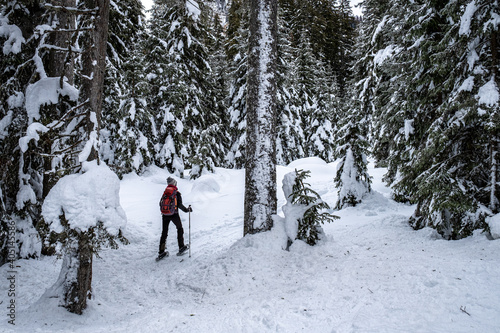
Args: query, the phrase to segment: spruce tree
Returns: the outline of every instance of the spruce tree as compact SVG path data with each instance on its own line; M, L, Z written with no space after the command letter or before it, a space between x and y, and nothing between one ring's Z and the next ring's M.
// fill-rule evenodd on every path
M23 258L40 255L40 246L32 246L41 242L34 228L39 221L40 209L40 201L43 195L43 185L44 161L37 153L41 148L31 139L28 143L30 149L21 150L19 144L21 137L29 138L26 134L29 126L35 119L28 116L25 105L27 87L36 80L36 68L35 56L39 59L45 52L38 50L42 35L35 30L38 25L49 23L47 13L39 2L25 1L3 2L0 6L0 45L3 51L0 59L0 135L0 202L0 266L7 262L8 250L15 250L15 260L19 256ZM16 240L14 244L7 241L14 225L16 236ZM39 135L36 128L32 128L34 136Z
M293 104L299 101L297 88L294 84L295 81L293 61L298 53L292 45L293 44L290 36L293 30L293 18L295 14L295 6L292 1L286 0L280 0L279 4L278 27L278 53L277 78L277 163L281 165L286 165L295 160L305 157L305 140L304 127L300 114L301 108L297 105Z
M369 126L369 114L363 112L357 103L356 95L354 96L350 103L344 107L339 127L338 140L337 156L340 160L337 169L337 173L335 177L335 183L338 190L338 197L336 205L336 209L341 209L346 206L354 206L361 202L362 198L371 191L371 180L368 172L367 163L368 165L367 157L369 153L369 144L367 138Z
M175 0L159 0L154 2L148 24L149 34L144 42L145 58L145 72L148 85L147 105L154 118L153 134L155 155L154 164L160 167L167 167L169 171L179 176L183 176L185 165L185 160L188 156L187 141L183 134L184 128L183 122L184 96L181 90L181 83L174 85L175 80L174 75L181 75L173 68L175 64L171 62L170 50L173 54L178 45L171 39L170 30L177 27L175 19L182 8Z
M229 126L230 148L226 157L226 163L227 167L240 168L244 167L245 162L246 140L246 128L247 124L246 120L247 108L246 100L247 96L247 74L248 68L247 64L248 48L248 3L240 0L236 0L231 3L228 15L228 21L226 51L229 71L229 88L227 100L227 113L230 121Z
M214 172L216 166L222 166L224 163L225 155L229 148L229 142L228 138L229 134L229 117L227 116L225 98L227 94L226 62L224 46L225 42L223 31L223 26L217 13L213 12L207 7L202 7L203 9L200 24L206 27L207 31L205 43L206 45L206 51L203 56L208 58L209 69L205 75L207 76L201 84L205 86L205 92L206 96L201 96L206 99L203 114L198 117L206 121L202 122L200 132L198 137L191 140L198 140L192 156L189 161L192 168L190 175L191 178L196 178L206 172Z
M325 202L321 200L319 194L310 188L310 184L306 183L304 180L310 176L310 171L296 170L286 175L283 181L283 187L287 200L287 204L284 208L285 220L290 214L292 219L297 218L296 239L302 240L311 246L316 245L320 239L323 232L321 225L326 222L330 222L340 217L329 214L326 210L330 209L329 205ZM297 207L301 207L301 213L297 215ZM289 241L293 242L295 239Z
M156 120L156 164L169 170L179 176L183 176L185 167L191 167L194 172L192 176L197 178L202 170L213 170L214 156L220 157L220 141L212 137L214 131L204 131L219 124L221 115L213 112L213 107L220 101L214 101L213 95L215 83L210 66L207 46L212 37L208 30L207 9L194 0L188 6L185 1L174 0L155 1L152 11L152 16L149 24L151 33L145 45L146 49L151 50L146 57L148 77L152 92L149 103ZM201 135L208 136L200 146Z
M146 104L147 84L142 68L144 58L140 45L145 37L145 18L142 4L137 0L129 0L125 1L111 1L110 12L109 35L105 84L105 97L103 107L103 127L101 131L103 139L102 157L120 176L131 171L139 173L152 162L153 150L151 116Z
M319 102L320 97L319 92L319 84L323 82L324 68L319 67L318 62L321 66L321 62L314 56L310 39L310 32L303 26L295 52L295 58L292 64L293 72L292 71L293 79L292 84L294 93L290 108L296 112L300 117L304 135L304 156L318 156L322 154L328 154L329 150L323 145L322 140L329 142L331 137L326 132L323 138L318 133L323 126L327 126L331 128L331 124L326 116L327 110L320 109Z
M499 97L494 68L499 64L490 62L491 57L496 51L490 34L484 32L490 13L488 3L478 8L476 3L471 2L465 7L451 1L445 6L435 8L445 24L440 27L443 37L437 44L431 59L440 63L439 70L446 73L441 81L434 80L433 91L441 91L443 97L435 114L435 118L427 132L426 146L419 150L419 174L415 181L417 187L418 207L411 222L414 227L433 226L447 239L457 239L471 235L474 230L486 228L485 217L493 212L485 207L496 209L495 203L498 199L495 193L496 183L495 158L495 125L491 126L489 122L498 105Z
M9 134L3 138L4 152L6 171L2 176L9 188L0 191L6 195L2 200L5 216L16 223L19 253L22 257L35 256L40 253L40 239L32 227L36 226L42 233L42 242L45 247L42 221L40 217L41 203L52 187L62 175L73 171L74 150L71 149L75 142L67 127L80 111L76 106L78 91L74 86L75 26L75 2L71 0L48 2L43 5L36 1L13 1L2 7L2 17L1 24L8 26L5 43L2 64L5 81L0 89L6 103L2 103L2 110L6 115L2 120L2 134Z

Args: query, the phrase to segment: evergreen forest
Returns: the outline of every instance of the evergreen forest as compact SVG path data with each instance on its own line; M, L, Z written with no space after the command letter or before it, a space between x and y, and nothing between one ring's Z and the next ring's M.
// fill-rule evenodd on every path
M63 176L83 173L82 161L105 163L119 177L132 172L142 174L152 165L165 169L177 177L195 179L220 167L242 169L247 162L247 129L253 120L247 117L248 93L250 20L249 1L156 0L147 14L140 0L4 0L0 6L0 265L7 262L9 228L15 225L17 257L29 258L57 253L59 243L71 238L72 229L58 235L41 216L44 199ZM388 170L384 178L397 201L415 205L415 212L408 222L414 229L433 227L444 239L455 240L472 235L475 230L489 231L487 220L500 212L500 3L490 0L362 0L363 17L354 17L349 0L277 0L275 83L276 116L272 119L275 164L285 165L299 158L317 156L329 163L340 159L338 174L331 174L340 193L335 209L357 205L370 190L369 161ZM115 246L121 237L108 232L98 224L74 237L73 242L91 242L90 252L104 244Z

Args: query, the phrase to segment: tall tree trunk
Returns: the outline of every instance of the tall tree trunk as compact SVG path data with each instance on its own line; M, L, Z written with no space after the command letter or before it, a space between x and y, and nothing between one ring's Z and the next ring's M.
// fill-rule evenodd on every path
M490 180L491 186L489 207L495 215L500 210L499 195L497 191L497 185L499 181L499 177L500 151L500 143L498 127L495 127L490 135L491 136L490 143L490 153L491 167ZM493 75L498 88L500 82L499 78L498 67L500 65L498 57L498 32L493 31L490 37L491 57L492 61L491 66ZM498 123L500 116L497 109L493 116L493 123Z
M97 141L101 124L102 105L104 85L106 52L109 16L109 0L85 0L85 8L96 11L88 22L93 28L89 33L88 37L83 40L82 69L83 78L80 96L82 102L86 102L85 126L87 147L91 143L91 150L83 158L88 161L98 159ZM92 274L92 258L93 254L92 243L93 231L83 232L74 231L75 234L71 235L74 248L67 251L68 262L73 262L77 265L76 280L71 282L69 286L65 291L65 306L70 312L81 314L87 305L86 300L90 298Z
M250 0L250 31L248 65L247 124L247 132L245 194L244 235L268 230L273 226L272 215L276 213L277 208L276 195L276 80L277 54L277 0Z
M76 21L74 10L70 10L76 7L76 0L53 0L49 2L53 7L50 22L51 25L57 22L57 29L49 35L47 42L57 48L51 49L48 56L45 67L46 72L48 77L61 77L65 76L70 84L73 84L74 79L73 64L73 54L69 51L72 43L72 37Z
M83 79L81 93L81 100L88 103L86 115L86 132L89 140L92 144L92 148L86 159L89 161L98 159L97 142L101 124L104 83L106 60L106 51L108 34L109 12L110 0L85 0L85 7L97 11L95 15L93 25L95 29L90 32L89 37L84 40L84 49L82 65Z
M49 24L52 25L57 22L57 29L50 33L47 39L47 43L56 47L51 49L44 63L45 70L48 77L60 77L60 88L63 89L63 81L65 77L70 85L74 83L74 56L71 50L73 32L75 28L76 18L74 12L65 8L76 8L76 0L52 0L49 4L53 6ZM41 197L45 198L59 178L52 172L53 167L51 157L53 140L47 137L42 143L42 151L48 155L44 159L43 193ZM61 104L51 104L42 106L45 110L43 112L48 118L49 114L53 119L60 119L65 111Z
M499 181L498 176L499 172L498 167L500 161L499 160L500 142L497 137L492 137L490 144L490 157L491 161L490 180L491 185L490 194L490 200L489 207L494 214L499 213L499 202L498 198L497 185Z

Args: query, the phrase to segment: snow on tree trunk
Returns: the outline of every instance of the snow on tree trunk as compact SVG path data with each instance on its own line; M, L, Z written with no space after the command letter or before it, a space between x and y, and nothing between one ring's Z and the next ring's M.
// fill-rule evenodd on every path
M42 214L50 230L60 238L64 246L64 260L58 281L54 285L44 296L59 298L60 305L74 313L81 314L86 307L86 299L90 297L92 274L92 261L93 253L97 253L102 246L117 247L116 239L121 239L121 232L125 226L126 216L120 205L119 193L120 182L117 176L104 164L98 165L96 161L83 163L83 173L69 175L61 178L48 194L42 207Z
M60 306L65 307L69 311L76 314L82 314L86 306L86 300L91 298L92 262L92 251L88 242L82 240L78 241L72 240L72 244L66 244L65 248L65 252L61 269L58 279L54 285L46 291L43 297L54 298L58 298Z
M90 210L75 218L68 216L68 209L75 209L74 197L55 203L50 197L53 190L57 193L64 185L78 180L80 176L84 179L94 176L94 170L104 178L109 173L114 174L105 167L94 169L87 165L82 165L83 169L87 168L88 172L82 175L73 175L61 179L48 194L43 206L44 216L47 223L58 226L60 230L52 230L60 233L63 229L66 262L72 269L63 266L63 270L67 268L74 274L60 273L68 279L64 283L63 306L70 312L80 314L86 307L86 300L90 292L92 273L92 257L102 241L102 237L111 237L102 222L110 217L99 215L98 209L99 203L87 204L79 203ZM80 20L80 24L85 27L92 27L92 29L80 36L82 51L82 67L80 100L84 106L82 123L84 130L81 139L81 151L78 157L80 163L87 161L94 161L98 159L99 134L101 123L105 72L110 0L85 0L82 4L84 12L87 11ZM85 193L78 200L91 200L105 191L104 184L98 182L103 188L97 186L91 191L84 187ZM47 210L51 206L58 213L53 217ZM102 202L108 202L108 198L102 198ZM93 218L87 218L93 214L98 215ZM90 178L90 184L95 183ZM67 201L74 201L70 205ZM110 207L104 207L105 211Z
M277 0L250 0L250 37L249 44L247 102L247 133L245 195L245 210L244 235L269 230L273 225L272 216L277 211L276 192L276 99L276 87L277 35Z
M498 182L498 170L499 158L498 153L500 150L500 140L495 138L491 140L490 148L491 168L490 181L491 185L490 194L490 201L489 206L490 210L494 213L498 213L499 209L499 205L498 194L496 190Z
M72 32L75 28L75 15L71 10L63 10L63 8L76 8L76 0L51 0L52 10L50 20L51 25L58 25L57 30L49 34L47 43L54 46L50 50L44 65L48 77L59 77L59 88L63 90L65 79L68 84L73 85L74 81L74 54L68 50L71 46ZM43 178L43 197L44 199L59 177L56 173L52 172L53 158L44 157L44 168L46 171ZM64 103L43 104L40 108L45 109L40 113L49 115L53 114L55 119L61 119L65 110L63 108ZM53 152L54 140L41 140L42 151L50 157Z
M103 96L106 60L106 51L108 34L109 12L110 0L85 0L85 9L96 10L95 14L91 18L90 23L95 27L86 38L83 39L84 48L82 65L83 79L81 93L81 100L87 103L85 124L87 137L85 145L79 157L80 162L93 160L98 158L98 149L99 133L101 125Z

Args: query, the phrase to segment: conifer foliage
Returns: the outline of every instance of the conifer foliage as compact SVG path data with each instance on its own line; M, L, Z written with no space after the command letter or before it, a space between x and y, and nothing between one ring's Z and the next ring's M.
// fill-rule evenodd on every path
M284 207L285 219L291 219L297 221L287 221L297 223L296 232L296 238L304 241L310 245L314 245L320 240L323 233L321 225L327 222L331 222L339 217L331 214L326 211L330 209L329 205L320 198L319 194L310 188L310 184L303 181L310 176L310 171L297 170L286 175L283 183L283 187L288 204Z
M147 89L146 80L142 68L144 60L141 44L145 37L146 31L146 20L141 2L137 0L115 1L111 0L110 5L109 34L107 57L105 87L105 96L103 107L103 124L101 134L103 145L101 152L102 157L115 171L120 176L126 173L133 172L142 173L153 161L153 148L151 115L146 102Z
M217 78L210 64L209 47L215 37L209 30L211 17L207 8L197 1L171 0L160 0L155 2L149 24L150 33L145 43L146 55L146 75L149 85L148 104L155 121L154 139L155 145L155 165L166 167L173 173L179 176L184 176L185 167L192 169L191 177L197 177L206 171L213 171L214 167L222 163L226 147L220 139L227 137L225 125L225 114L221 108L223 101L222 96L211 96L217 85Z
M492 121L498 114L499 95L497 74L498 66L498 21L492 18L499 14L496 2L459 0L454 1L420 1L409 4L397 1L386 7L367 6L366 17L379 17L377 28L365 36L365 42L374 45L381 35L388 36L370 61L378 79L367 102L371 103L374 122L375 156L378 162L387 163L390 168L386 178L395 189L396 199L417 203L415 215L410 220L411 225L417 229L427 226L435 227L446 239L457 239L471 235L475 229L487 229L486 217L498 213L498 192L497 127L498 122Z

